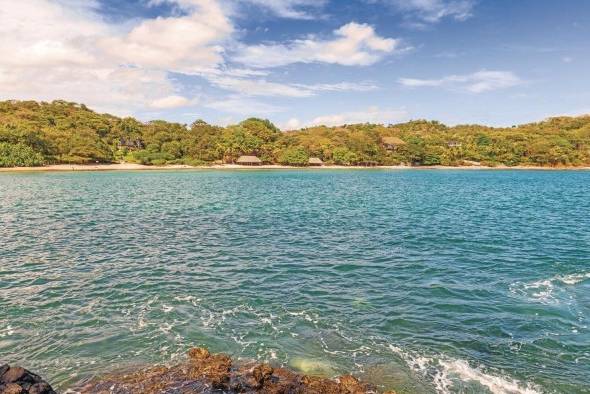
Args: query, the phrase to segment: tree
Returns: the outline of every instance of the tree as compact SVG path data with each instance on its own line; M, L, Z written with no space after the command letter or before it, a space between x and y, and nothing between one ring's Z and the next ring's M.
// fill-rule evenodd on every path
M304 166L308 165L309 160L309 156L307 152L301 147L289 147L282 151L279 156L279 163L286 165L300 166Z

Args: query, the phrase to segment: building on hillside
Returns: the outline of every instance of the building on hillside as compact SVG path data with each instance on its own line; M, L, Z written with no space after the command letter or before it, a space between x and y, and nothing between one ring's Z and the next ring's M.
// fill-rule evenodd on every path
M236 162L236 163L240 165L253 166L261 165L263 163L262 162L258 157L254 156L240 156Z
M451 141L447 142L448 147L451 148L461 147L462 145L462 143L457 141Z
M400 146L405 145L406 145L406 142L397 137L389 136L391 137L383 137L382 140L382 144L384 148L388 151L393 151L397 150Z
M308 163L309 166L322 166L324 165L323 161L319 158L315 157L311 157L313 158L309 158Z
M127 139L123 137L119 138L118 147L120 149L124 149L124 148L129 150L140 149L144 149L144 142L139 139Z

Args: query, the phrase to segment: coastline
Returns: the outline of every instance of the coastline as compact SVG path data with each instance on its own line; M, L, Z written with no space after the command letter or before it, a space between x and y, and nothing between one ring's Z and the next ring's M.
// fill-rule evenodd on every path
M101 376L87 377L74 384L65 391L83 394L125 393L136 393L153 394L179 392L186 393L254 393L277 394L288 393L311 394L321 393L344 394L396 394L392 389L386 391L368 382L364 382L349 374L331 378L304 374L291 369L252 360L235 360L225 353L211 354L206 348L191 348L187 354L187 360L174 366L154 365L130 369L113 366L114 370ZM11 394L58 394L51 385L40 376L22 367L0 364L0 393Z
M216 164L199 166L181 165L146 165L130 163L117 163L115 164L59 164L36 167L0 167L0 172L73 172L80 171L84 172L93 171L143 171L166 170L332 170L336 169L343 170L363 170L370 169L393 170L530 170L553 171L586 171L590 170L589 166L575 167L571 166L567 167L518 166L497 166L493 167L489 166L407 166L403 165L389 166L375 166L371 167L361 166L325 165L323 166L303 167L280 165L272 165L246 166L234 164Z

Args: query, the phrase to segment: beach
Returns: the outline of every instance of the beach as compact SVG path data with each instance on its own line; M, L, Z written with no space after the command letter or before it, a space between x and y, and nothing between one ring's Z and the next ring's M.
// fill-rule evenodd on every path
M114 163L110 164L56 164L34 167L4 167L0 168L0 172L36 172L83 171L142 171L165 170L212 170L302 170L363 170L370 169L393 170L423 169L454 170L544 170L548 171L563 170L590 170L588 166L549 167L533 166L444 166L410 166L406 165L384 166L352 166L334 165L312 166L292 166L273 164L252 166L233 164L214 164L198 166L183 165L179 164L161 165L145 165L133 163Z

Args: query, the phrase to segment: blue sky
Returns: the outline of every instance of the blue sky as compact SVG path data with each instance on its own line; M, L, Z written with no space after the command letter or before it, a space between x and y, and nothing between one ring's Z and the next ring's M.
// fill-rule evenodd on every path
M233 123L250 116L266 117L286 129L318 124L330 125L359 122L393 123L413 119L434 119L450 124L477 123L506 126L563 114L590 113L590 1L508 0L187 0L0 0L0 99L70 100L85 103L96 110L148 120L156 118L189 123L199 117L216 124Z

